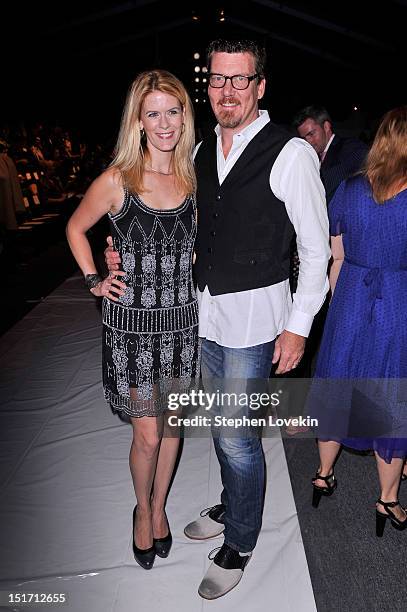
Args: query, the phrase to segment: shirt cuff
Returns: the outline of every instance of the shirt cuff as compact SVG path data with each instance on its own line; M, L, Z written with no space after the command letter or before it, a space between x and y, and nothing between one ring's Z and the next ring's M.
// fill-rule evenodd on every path
M286 330L304 337L308 337L311 327L313 322L314 316L308 314L293 308L288 319L287 323L284 328Z

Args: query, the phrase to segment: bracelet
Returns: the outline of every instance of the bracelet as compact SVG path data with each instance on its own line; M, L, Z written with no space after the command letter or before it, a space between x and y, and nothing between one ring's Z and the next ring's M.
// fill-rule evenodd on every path
M85 283L86 287L90 290L95 287L101 282L102 282L102 278L99 274L95 273L97 274L87 274L85 277Z

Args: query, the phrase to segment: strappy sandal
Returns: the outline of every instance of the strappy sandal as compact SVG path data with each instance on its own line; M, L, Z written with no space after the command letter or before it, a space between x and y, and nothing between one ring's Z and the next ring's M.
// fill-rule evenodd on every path
M407 515L403 521L396 517L396 515L390 509L400 505L400 503L398 500L391 502L384 502L380 498L376 501L383 506L387 513L385 514L376 509L376 537L382 537L386 523L386 520L389 519L393 527L398 530L401 531L407 528ZM406 513L407 509L402 508Z
M312 506L316 509L318 507L320 500L322 496L331 496L335 490L337 486L337 480L333 472L326 476L321 476L317 470L316 475L312 480L313 490ZM322 487L314 483L317 480L321 480L325 482L327 486L326 487Z

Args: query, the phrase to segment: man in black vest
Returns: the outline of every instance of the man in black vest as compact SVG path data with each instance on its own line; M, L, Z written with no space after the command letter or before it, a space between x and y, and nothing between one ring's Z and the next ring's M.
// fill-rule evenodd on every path
M226 380L264 378L269 377L272 363L277 364L276 374L285 373L296 367L301 358L314 315L322 305L328 288L326 271L329 258L328 229L324 192L319 176L319 160L311 147L270 122L267 111L259 111L258 102L265 90L265 51L251 41L232 42L219 40L211 43L208 50L209 98L218 123L214 133L198 145L195 158L197 177L198 229L195 270L200 311L200 336L204 338L202 352L202 379L221 378ZM200 518L185 527L185 534L192 539L206 539L224 532L225 540L199 587L199 593L203 598L213 599L226 593L237 584L256 544L261 524L264 481L264 461L259 437L214 437L215 448L221 468L223 488L221 503L202 513ZM298 288L292 305L289 287L290 244L295 231L299 247L300 267Z
M246 381L269 378L272 362L278 375L296 367L301 358L314 315L322 305L328 288L326 270L330 254L327 217L323 186L319 176L319 160L311 146L271 123L267 111L259 111L258 102L265 90L265 51L252 41L235 42L218 40L211 43L208 50L208 95L218 123L213 134L197 146L195 160L197 176L198 229L195 270L200 311L200 335L202 339L202 376L204 380L222 379L226 386L233 380ZM197 590L203 598L214 599L224 595L238 584L257 541L261 526L265 479L262 447L259 437L221 435L214 438L215 450L220 464L223 488L220 503L202 512L199 518L186 526L185 533L191 539L205 540L224 533L225 539ZM295 231L297 238L300 266L297 291L292 302L289 284L290 244Z

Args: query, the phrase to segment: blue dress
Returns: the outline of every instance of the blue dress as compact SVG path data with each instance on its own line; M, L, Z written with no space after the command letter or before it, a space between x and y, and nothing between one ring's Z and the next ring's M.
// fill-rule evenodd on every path
M335 439L354 449L374 449L388 462L394 457L407 456L407 211L407 188L383 204L377 204L373 199L369 182L362 175L342 182L329 206L330 234L334 236L342 234L345 255L329 310L316 366L315 379L312 390L310 411L320 422L318 437L322 439Z

